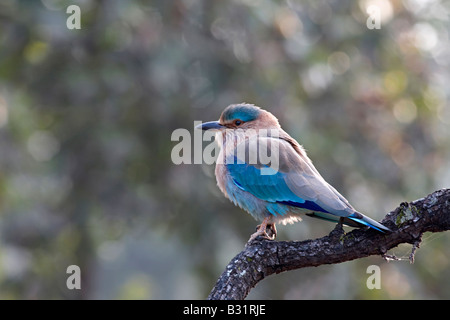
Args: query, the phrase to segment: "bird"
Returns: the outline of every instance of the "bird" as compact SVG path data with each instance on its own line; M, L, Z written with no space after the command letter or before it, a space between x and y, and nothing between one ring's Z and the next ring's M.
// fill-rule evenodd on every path
M230 105L224 109L218 121L210 121L199 124L194 128L204 130L213 130L220 150L216 162L215 174L218 187L226 197L261 223L250 237L249 242L261 236L265 239L274 240L277 234L276 224L291 224L302 220L303 215L360 228L371 229L381 233L390 233L390 229L358 211L332 186L319 173L307 155L304 147L282 129L277 118L270 112L252 104L240 103ZM261 151L266 148L266 152L276 156L267 161Z

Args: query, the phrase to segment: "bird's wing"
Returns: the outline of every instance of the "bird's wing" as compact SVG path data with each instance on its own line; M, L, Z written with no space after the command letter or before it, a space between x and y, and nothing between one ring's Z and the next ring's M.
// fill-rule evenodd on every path
M270 202L276 202L308 210L312 215L327 220L338 221L340 217L349 217L345 223L354 226L369 225L373 222L377 223L371 219L366 223L358 220L366 217L356 211L345 198L323 179L298 143L286 134L286 137L278 138L257 136L246 140L245 145L245 154L240 154L238 150L233 155L228 155L226 164L233 181L239 188L252 194L260 199ZM236 151L242 146L237 145ZM270 153L270 157L263 156ZM268 163L269 157L272 161Z
M239 150L232 155L233 159L227 158L227 167L235 184L242 189L265 201L274 202L284 202L301 207L301 204L314 206L316 211L331 212L338 215L347 216L355 211L341 195L322 178L305 154L298 153L289 142L283 139L268 137L255 137L245 141L245 156L240 155ZM265 153L270 155L263 160ZM271 163L267 161L270 157Z

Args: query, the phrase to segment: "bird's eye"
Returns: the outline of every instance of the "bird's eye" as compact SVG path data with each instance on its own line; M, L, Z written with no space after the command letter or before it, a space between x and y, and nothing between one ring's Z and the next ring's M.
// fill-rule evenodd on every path
M238 126L242 124L243 122L240 120L235 120L234 123L237 127Z

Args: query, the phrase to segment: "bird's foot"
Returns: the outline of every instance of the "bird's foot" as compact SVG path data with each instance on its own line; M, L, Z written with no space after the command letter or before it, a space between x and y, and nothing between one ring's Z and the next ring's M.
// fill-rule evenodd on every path
M268 240L273 240L276 238L277 232L275 225L275 224L270 222L270 218L265 218L261 224L257 226L256 232L252 234L248 241L248 243L253 241L254 240L259 237L261 237Z
M248 243L252 242L254 240L259 237L263 237L261 238L269 240L274 240L275 238L275 236L269 236L269 235L265 230L259 229L254 233L252 234L248 241Z

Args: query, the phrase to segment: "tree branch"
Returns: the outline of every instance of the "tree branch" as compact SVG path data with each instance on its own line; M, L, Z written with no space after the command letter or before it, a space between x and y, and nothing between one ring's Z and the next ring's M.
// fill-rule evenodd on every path
M382 223L394 231L389 234L384 234L371 230L356 229L348 233L344 233L340 224L328 235L318 239L302 241L272 241L258 238L247 244L243 251L233 258L217 282L207 299L213 300L227 300L244 299L256 284L271 274L302 268L327 264L334 264L374 255L380 255L387 258L386 252L402 243L409 243L414 246L409 260L413 262L415 249L419 246L423 232L440 232L450 230L450 189L442 189L431 194L426 197L409 203L405 202L385 217Z

